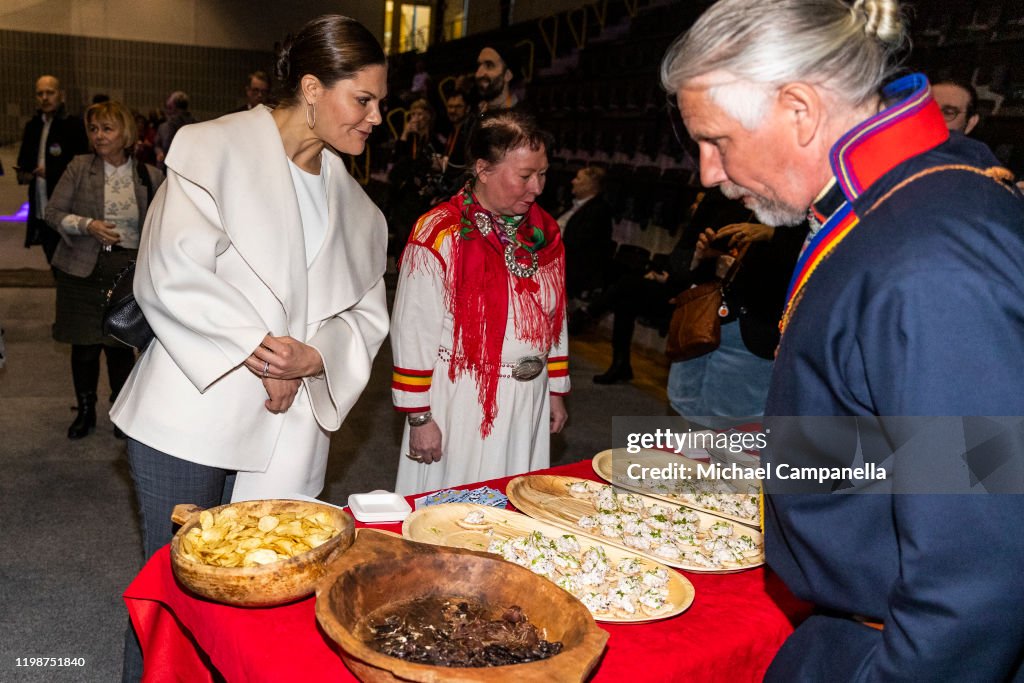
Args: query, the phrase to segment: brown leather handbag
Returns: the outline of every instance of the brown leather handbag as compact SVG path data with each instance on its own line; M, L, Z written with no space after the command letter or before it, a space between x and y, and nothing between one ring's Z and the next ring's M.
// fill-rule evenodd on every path
M735 277L750 242L744 244L724 278L696 285L682 292L673 299L676 308L670 321L666 344L666 356L673 362L693 359L708 354L719 347L721 339L721 319L728 314L728 308L723 305L723 293Z

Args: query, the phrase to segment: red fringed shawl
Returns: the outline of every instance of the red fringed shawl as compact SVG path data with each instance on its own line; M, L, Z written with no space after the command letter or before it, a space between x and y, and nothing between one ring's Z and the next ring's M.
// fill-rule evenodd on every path
M534 203L518 227L516 235L521 246L516 251L516 262L525 267L531 264L531 250L538 254L538 271L531 277L517 277L506 268L500 218L492 216L493 230L484 237L475 221L478 213L491 215L477 203L471 192L464 190L422 216L409 242L430 248L437 256L440 233L449 230L452 243L451 256L445 270L446 289L445 304L453 318L453 344L449 375L451 381L466 372L474 378L483 415L480 431L485 438L490 434L497 413L496 396L510 298L516 337L540 349L548 349L558 341L565 314L565 267L564 248L556 220Z

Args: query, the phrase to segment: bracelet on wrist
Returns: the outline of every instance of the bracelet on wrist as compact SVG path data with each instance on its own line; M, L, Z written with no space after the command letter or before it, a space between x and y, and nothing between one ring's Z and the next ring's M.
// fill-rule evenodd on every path
M419 415L413 415L411 414L407 416L407 421L410 427L420 427L432 422L432 413L428 411Z

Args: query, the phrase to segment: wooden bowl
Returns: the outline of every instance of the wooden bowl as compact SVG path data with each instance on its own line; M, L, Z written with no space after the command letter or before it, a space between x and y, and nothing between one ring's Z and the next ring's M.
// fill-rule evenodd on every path
M546 681L585 681L603 652L609 634L598 627L584 605L556 585L526 569L489 554L408 541L400 537L363 529L350 549L333 563L332 576L317 588L316 615L323 629L340 647L343 661L361 681L488 682L510 680L528 683ZM384 605L429 596L463 598L499 607L519 605L532 624L546 631L548 640L563 642L563 651L543 661L496 667L456 668L412 663L377 652L357 636L357 627L362 618Z
M215 514L229 507L237 508L240 513L260 517L264 515L287 512L306 514L322 511L328 514L339 533L321 545L309 551L282 561L255 567L220 567L196 562L181 556L180 542L184 535L199 523L199 514L203 509L193 505L177 505L171 519L183 526L172 539L170 552L173 573L179 582L196 594L223 603L239 606L269 606L287 603L312 594L316 588L316 584L328 574L330 562L350 547L354 539L354 522L348 514L336 507L296 500L253 500L211 508L210 512Z

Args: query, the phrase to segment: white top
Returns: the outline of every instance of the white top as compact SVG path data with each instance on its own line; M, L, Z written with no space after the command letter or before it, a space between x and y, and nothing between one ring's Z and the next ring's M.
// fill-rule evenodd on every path
M36 197L36 213L35 218L43 219L48 200L47 183L45 173L43 177L38 177L34 178ZM37 167L41 167L45 169L46 165L47 139L53 119L53 115L48 115L44 114L42 118L44 123L40 138L39 145L37 152Z
M139 211L132 172L133 166L132 159L128 158L123 164L116 166L104 161L104 211L101 217L80 216L69 212L61 221L61 229L68 234L89 235L88 226L94 218L115 224L115 228L120 237L117 246L125 248L138 249L140 236Z
M582 199L573 198L571 207L555 220L559 226L560 231L563 235L569 221L578 210L595 195L590 196Z
M104 161L105 186L104 191L104 220L114 223L120 238L118 246L137 250L139 243L139 212L132 173L133 165L129 158L125 163L116 167Z
M322 245L327 232L328 220L326 177L328 169L326 162L322 159L320 174L311 174L301 169L290 160L288 165L292 177L299 208L304 237L307 268L311 265Z

